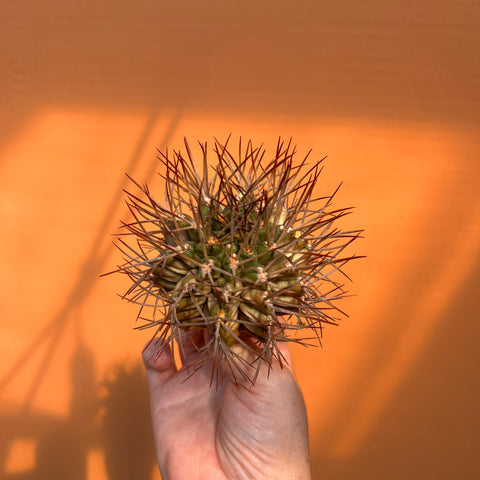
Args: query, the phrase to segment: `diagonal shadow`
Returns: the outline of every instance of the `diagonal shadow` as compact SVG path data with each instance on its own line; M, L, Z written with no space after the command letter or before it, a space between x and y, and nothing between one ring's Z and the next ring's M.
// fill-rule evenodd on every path
M24 401L20 408L14 409L13 415L0 415L2 427L0 437L0 477L11 480L51 480L55 478L68 478L82 480L86 478L86 463L87 453L92 444L99 441L99 435L91 432L95 413L99 408L96 388L92 353L79 342L71 361L72 401L68 419L60 419L32 412L30 408L47 372L56 348L73 313L87 299L95 284L91 278L97 278L104 268L106 260L113 247L111 241L103 247L104 239L112 228L112 222L123 196L123 191L128 180L123 177L108 204L98 229L92 241L89 251L69 294L52 319L28 344L20 354L0 383L0 393L21 372L35 351L45 344L45 351L35 372ZM33 438L36 442L36 463L35 470L30 472L6 475L5 464L10 447L16 438ZM129 173L137 167L145 147L154 130L159 114L159 108L155 107L151 111L126 167ZM176 110L160 142L160 148L164 148L173 136L181 118L180 109ZM157 161L154 156L148 167L145 177L145 183L151 178L156 170ZM152 458L146 462L151 464ZM138 443L145 446L145 442Z
M52 321L47 325L29 342L0 383L0 393L17 376L27 363L28 358L44 344L47 344L46 351L33 377L33 381L28 390L25 401L21 409L23 413L29 409L41 384L60 338L73 310L82 304L93 289L92 277L98 277L104 267L107 256L114 246L110 243L100 251L99 246L112 227L112 220L120 202L127 182L127 178L122 178L103 216L101 224L93 240L88 254L80 270L78 277L62 305L54 316ZM137 165L147 142L153 131L159 112L159 108L155 106L149 117L127 165L127 171L131 172ZM178 125L181 117L180 113L177 109L160 143L161 148L168 144ZM145 180L146 181L155 173L156 158L152 158Z
M455 478L479 478L480 466L478 462L478 433L480 429L480 417L478 413L478 399L480 392L477 372L479 359L478 338L480 334L478 292L480 281L480 258L472 258L472 269L460 286L461 298L453 297L435 321L435 330L425 344L416 362L377 421L368 438L357 451L345 458L336 458L319 453L325 451L324 439L316 436L311 439L312 459L312 478L321 478L325 480L347 480L353 477L359 480L381 479L402 480L409 478L434 478L438 480L449 480ZM461 319L461 324L452 325L452 320Z

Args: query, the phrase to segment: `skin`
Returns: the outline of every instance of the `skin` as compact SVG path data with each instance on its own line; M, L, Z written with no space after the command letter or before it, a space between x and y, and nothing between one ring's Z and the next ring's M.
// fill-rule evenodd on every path
M269 374L266 366L262 366L254 387L246 383L235 384L227 375L222 385L217 388L210 386L212 365L207 363L193 375L184 368L177 371L169 347L156 340L147 345L143 353L150 393L153 428L158 463L163 480L210 480L271 479L306 480L311 479L308 450L308 432L306 410L302 394L294 374L289 349L285 343L279 346L288 364L282 368L276 363ZM183 342L182 365L192 364L198 354L194 345L200 342L198 334Z

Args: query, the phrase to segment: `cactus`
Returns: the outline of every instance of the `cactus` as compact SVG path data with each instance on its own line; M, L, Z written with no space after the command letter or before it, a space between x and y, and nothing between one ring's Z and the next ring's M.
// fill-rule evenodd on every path
M121 238L116 245L125 255L125 263L115 271L127 274L133 283L123 297L140 305L138 317L145 322L140 328L156 327L155 335L169 342L178 341L181 350L186 331L201 329L205 332L205 344L200 347L195 365L186 365L194 370L213 359L212 378L217 378L226 365L233 380L245 379L254 383L261 364L265 361L271 367L274 359L284 362L277 342L287 341L308 344L312 339L320 341L323 324L336 324L339 310L335 301L345 295L343 287L334 277L353 256L345 257L342 252L361 233L357 231L343 232L336 227L336 220L350 212L349 208L330 210L334 194L314 199L314 188L321 171L323 159L308 169L306 156L299 164L294 164L295 146L279 139L273 158L266 163L264 147L254 147L251 141L243 145L240 138L237 157L229 150L228 145L215 140L214 147L217 163L213 168L208 167L208 145L199 143L202 160L199 168L185 139L186 157L180 151L161 153L159 158L165 169L165 204L161 205L151 194L148 187L135 184L143 193L139 196L127 192L133 222L122 225L128 234L137 237L136 247Z

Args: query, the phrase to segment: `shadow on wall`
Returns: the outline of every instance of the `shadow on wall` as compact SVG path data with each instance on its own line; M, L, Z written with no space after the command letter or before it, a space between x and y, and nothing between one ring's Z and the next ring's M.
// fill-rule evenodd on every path
M129 480L133 479L144 480L150 480L156 463L150 415L149 395L143 365L137 364L131 368L121 364L112 370L113 377L105 383L107 394L103 402L104 409L102 434L105 453L107 474L110 480Z
M113 368L109 379L102 383L104 395L100 393L101 389L95 379L94 361L92 352L83 345L78 345L70 363L70 371L72 394L68 416L64 419L56 418L34 413L1 418L1 445L0 458L2 462L1 478L8 480L87 480L88 456L90 449L99 448L104 452L108 480L136 479L141 480L150 480L156 463L151 428L148 390L142 365L138 364L133 366L118 365ZM9 450L17 439L28 440L35 444L35 468L26 472L9 474L4 473L5 465Z
M470 318L475 315L473 307L465 310L464 293L472 286L471 279L479 273L475 270L479 260L479 252L477 219L479 211L475 189L465 185L465 172L470 170L474 175L477 170L469 157L465 156L463 161L459 159L456 170L450 173L447 181L429 186L429 195L424 201L432 206L425 210L412 227L412 237L410 245L397 255L402 259L395 272L381 271L385 276L389 275L389 287L370 307L369 318L378 328L370 332L371 338L362 359L363 369L350 379L350 388L357 394L344 396L336 400L336 415L326 422L323 433L328 440L344 437L345 441L338 440L338 450L348 451L351 445L362 443L357 440L347 440L347 437L364 438L362 424L367 425L369 421L358 419L364 416L373 420L372 410L378 412L395 399L395 388L405 382L409 374L417 375L416 362L431 338L443 322L450 318L444 314L457 308L462 312L459 318ZM446 229L447 219L454 219L458 228ZM452 367L447 370L454 376L457 371ZM326 441L321 450L329 448ZM373 410L368 404L377 406Z
M478 92L473 78L478 78L478 64L471 53L478 42L476 2L434 2L397 3L378 0L359 3L343 0L333 3L300 1L295 3L270 0L252 3L211 1L207 3L190 0L183 2L140 0L134 3L109 0L100 3L89 0L76 2L50 1L48 9L34 0L5 3L0 24L0 77L0 145L12 138L34 112L51 107L145 110L158 97L164 109L186 107L190 110L213 113L217 111L252 117L282 115L294 120L311 116L376 118L439 123L469 123L478 118Z
M411 227L412 244L400 254L401 266L389 278L389 289L370 307L369 318L378 328L369 332L371 336L360 359L361 366L350 364L350 368L358 368L348 387L348 392L337 398L335 412L312 440L314 478L343 479L351 478L354 471L357 479L383 478L403 480L410 470L414 478L476 478L480 473L476 450L480 421L475 404L480 395L477 367L478 363L479 307L477 294L480 283L480 260L478 218L479 208L474 187L465 172L474 177L478 171L471 159L476 154L465 156L443 182L428 186L429 195L424 201L430 205ZM384 269L376 270L386 275L391 273Z
M115 367L116 376L105 384L108 393L103 406L105 413L103 430L99 432L95 422L102 409L95 378L94 354L82 344L79 324L75 324L77 336L77 349L71 361L70 375L72 388L72 397L68 419L64 420L44 414L31 412L31 405L48 372L54 354L65 334L66 326L77 320L76 314L92 292L96 280L103 269L108 255L113 247L107 232L114 230L113 223L122 198L124 185L122 180L106 208L99 228L93 235L91 247L73 284L70 293L62 302L51 320L32 338L0 381L0 393L15 378L32 358L34 353L45 345L46 349L32 377L23 405L18 409L2 404L2 410L8 412L0 416L0 478L12 479L87 479L87 451L99 445L104 449L109 479L136 478L151 478L151 471L156 458L151 456L153 442L148 414L149 410L145 380L140 367L128 368L121 366ZM17 439L26 439L35 443L35 470L25 473L5 474L6 463L12 443ZM127 170L131 171L138 165L144 148L156 124L158 110L154 110L148 118L128 163ZM179 114L174 114L159 143L161 149L165 147L174 133L180 120ZM144 179L145 183L153 176L158 161L154 158L149 164ZM128 457L132 466L124 464Z
M87 455L95 434L95 419L99 405L96 393L94 362L92 352L83 345L78 345L70 361L70 375L72 394L68 416L64 419L29 412L5 417L1 419L2 443L0 457L2 461L1 469L2 477L8 480L38 480L61 479L83 480L87 478ZM17 439L26 439L35 444L35 469L24 473L4 474L5 462L8 456L9 450Z
M133 3L108 0L99 4L89 0L73 2L51 0L47 10L42 2L29 0L3 5L0 28L0 96L0 149L25 127L32 115L49 107L115 109L153 111L129 165L135 164L159 109L217 112L262 117L285 115L291 122L311 116L355 117L473 125L478 116L478 92L472 78L478 78L478 64L471 53L478 42L476 2L431 2L340 1L330 4L301 1L295 3L266 0L254 3L196 2L175 2L143 0ZM12 438L35 438L37 459L36 471L4 477L9 479L86 478L88 448L105 446L108 478L145 478L150 467L151 438L141 417L135 425L131 419L142 397L132 396L133 385L140 389L139 370L118 366L116 378L107 382L109 395L105 399L104 431L97 424L102 407L91 352L80 343L72 360L71 377L73 392L69 416L63 420L28 410L51 359L48 353L41 364L21 414L0 417L0 474L4 470ZM109 242L108 248L90 251L71 290L53 319L35 340L49 343L49 352L53 351L74 311L85 301L111 247ZM377 446L386 459L389 452L383 436L391 426L388 419L376 430L377 441L367 442L364 456L377 466L382 464L370 449ZM92 245L107 236L122 194L120 185ZM447 325L439 341L448 352L447 340L458 339L455 348L470 348L473 337L452 337ZM127 448L138 455L138 468L133 475L124 464ZM472 317L465 305L451 315L464 315L463 328ZM139 430L135 445L145 446L141 453L129 442L136 426ZM175 119L160 148L164 147L179 121ZM347 472L369 470L364 464L355 469L341 461ZM441 391L441 377L436 377L432 387ZM423 273L423 289L429 286L430 275ZM440 330L450 319L444 314L438 324ZM468 398L449 392L448 399ZM394 478L390 475L371 475L367 478ZM476 411L456 404L457 411ZM20 369L26 355L10 371ZM436 443L445 460L444 444ZM414 370L408 378L412 381L418 378ZM471 327L454 333L476 331ZM405 427L413 425L403 417Z
M347 417L344 423L355 423L356 419L351 417L355 412L342 411L342 415L336 415L337 425L328 432L322 432L321 437L312 438L312 468L313 478L322 478L326 480L346 480L352 478L352 471L359 480L386 478L393 480L403 480L410 471L413 478L477 478L480 474L480 466L477 461L478 433L480 429L480 416L476 414L480 388L477 371L478 361L479 310L477 294L480 283L480 257L470 258L472 268L457 290L458 294L453 296L435 319L435 326L415 360L414 368L409 368L408 373L385 405L368 434L368 441L361 442L355 450L339 456L331 455L329 448L335 440L335 428L343 428L339 418ZM411 329L415 329L415 322L421 322L422 318L415 318L419 309L408 308L401 310L403 314L412 316ZM403 307L393 305L388 320L394 323L401 320L395 312ZM358 389L358 401L362 402L362 390ZM398 292L402 299L411 297ZM429 282L430 288L436 288L434 282ZM317 455L320 452L327 452L326 456Z

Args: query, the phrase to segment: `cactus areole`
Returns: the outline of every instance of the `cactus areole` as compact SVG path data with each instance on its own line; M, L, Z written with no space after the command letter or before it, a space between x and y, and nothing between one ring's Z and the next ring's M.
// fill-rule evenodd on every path
M280 139L269 160L263 147L254 147L251 141L237 143L234 153L230 146L215 140L212 150L200 142L197 161L185 139L185 152L160 153L165 190L165 203L160 203L145 186L135 185L141 190L140 194L127 193L132 222L123 224L117 247L123 252L125 263L115 271L127 274L133 283L123 297L140 305L138 318L144 322L140 328L154 327L156 336L173 343L176 339L180 349L190 330L203 329L205 336L194 365L186 365L194 371L210 361L212 367L212 379L224 374L226 364L233 380L247 380L253 383L262 363L272 366L274 360L283 361L277 342L290 341L306 344L321 339L322 324L335 324L339 311L336 301L346 294L339 280L344 265L355 256L343 256L344 249L359 236L360 231L340 231L336 221L351 209L332 209L331 204L336 191L326 196L319 196L316 187L323 159L307 166L307 157L295 163L295 146ZM129 241L122 235L135 236L136 242ZM209 159L213 152L216 163L210 166Z

